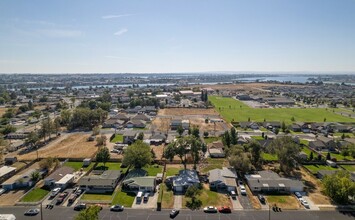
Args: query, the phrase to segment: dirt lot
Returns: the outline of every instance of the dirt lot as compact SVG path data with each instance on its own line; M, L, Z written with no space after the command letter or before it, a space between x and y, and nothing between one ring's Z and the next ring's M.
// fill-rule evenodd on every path
M153 151L154 151L156 159L161 159L163 158L164 146L165 145L160 145L158 146L150 146Z
M156 117L152 122L151 129L152 129L159 132L165 132L169 131L170 127L171 118L162 118Z
M90 157L95 154L98 148L95 146L97 141L88 142L87 139L90 135L90 134L77 133L75 134L62 135L61 137L50 143L46 146L38 150L39 157L44 158L50 157L69 158L85 158ZM18 155L18 160L32 160L37 157L36 150L27 154L22 155Z
M191 117L190 120L191 126L197 126L203 131L207 131L211 134L213 134L214 131L223 131L231 128L231 125L223 122L209 123L205 123L205 119L200 117L196 118Z
M322 194L321 189L322 189L321 182L313 176L307 172L304 168L301 168L297 175L299 176L300 175L302 176L302 180L304 180L306 185L308 189L308 195L311 200L317 205L328 205L332 204L330 199L326 196Z
M7 108L0 108L0 117L6 112Z
M26 191L24 190L15 190L13 191L9 191L5 193L0 196L0 206L11 206L15 205L16 202L24 195Z
M160 109L158 113L158 115L169 116L178 116L195 115L212 115L219 116L219 113L214 110L213 108L207 109L189 108L167 108L163 109Z

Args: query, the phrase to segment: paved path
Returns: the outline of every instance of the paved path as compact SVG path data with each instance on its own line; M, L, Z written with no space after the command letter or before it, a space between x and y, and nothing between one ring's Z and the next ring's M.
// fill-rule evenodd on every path
M180 195L174 195L174 208L177 209L181 209L182 207L182 197L184 196Z
M307 196L303 196L304 199L309 203L310 209L311 210L320 210L318 206L314 204L312 200Z
M233 210L243 210L243 208L238 199L232 199L232 197L230 197L230 200L232 204Z

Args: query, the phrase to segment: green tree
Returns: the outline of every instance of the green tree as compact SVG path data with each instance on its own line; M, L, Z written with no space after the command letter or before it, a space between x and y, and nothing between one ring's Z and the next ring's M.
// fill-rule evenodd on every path
M309 160L312 161L314 158L313 152L312 150L309 156Z
M35 171L31 173L31 180L35 182L37 182L38 181L40 177L40 173L37 171Z
M254 168L251 161L252 160L252 156L251 153L247 152L245 152L243 148L239 146L233 146L229 151L229 155L228 160L230 165L232 166L237 170L243 173L249 172L253 170Z
M140 132L137 137L137 140L143 140L144 136L144 133L142 132Z
M283 120L281 127L282 131L285 132L286 130L286 125L284 121Z
M175 143L171 143L169 144L164 148L163 157L169 160L170 161L172 161L176 154L175 151Z
M248 147L250 150L252 157L252 163L255 167L259 166L262 158L261 156L261 152L262 152L260 143L255 141L252 141L249 145Z
M72 115L73 114L69 111L71 110L62 110L61 113L61 121L64 126L65 126L69 125Z
M75 216L75 220L98 220L99 218L100 207L96 205L94 206L90 206L87 208L79 212L78 215Z
M106 146L107 138L105 135L101 135L100 137L96 138L97 144L95 145L100 146Z
M345 204L349 202L349 198L354 198L355 194L355 182L352 181L350 177L350 173L346 171L339 171L332 175L326 175L323 179L322 181L324 188L325 193L329 196L336 202L340 203L341 204Z
M233 127L230 129L230 141L231 145L236 145L238 140L236 129Z
M204 131L203 134L206 139L209 135L210 134L206 131Z
M181 137L184 131L183 127L180 125L177 127L177 131L180 137Z
M230 147L231 145L231 139L228 131L225 131L225 132L222 138L222 141L225 146Z
M295 164L295 160L297 157L300 151L300 147L293 141L292 137L286 136L285 137L274 139L269 147L269 151L276 154L278 157L280 163L280 167L283 172L288 173L293 169Z
M96 161L98 162L102 162L104 165L105 168L106 161L107 163L110 158L110 153L108 148L106 147L101 147L96 155Z
M193 136L195 136L197 138L201 137L200 136L200 134L199 127L195 126L194 128L193 126L192 132L191 132Z
M326 156L326 160L331 160L331 156L329 151Z
M196 209L200 208L202 205L202 201L198 199L197 200L197 196L201 194L201 190L197 188L198 187L191 185L187 190L185 194L185 196L191 199L191 201L187 201L186 204L186 206L193 210Z
M36 146L39 140L39 137L37 133L33 131L31 132L27 135L26 141L25 139L25 143L30 145L31 147L31 148Z
M136 142L129 146L125 152L123 159L123 164L128 166L132 166L136 168L141 168L148 164L152 163L152 154L151 154L149 145L145 144L141 140L137 140Z

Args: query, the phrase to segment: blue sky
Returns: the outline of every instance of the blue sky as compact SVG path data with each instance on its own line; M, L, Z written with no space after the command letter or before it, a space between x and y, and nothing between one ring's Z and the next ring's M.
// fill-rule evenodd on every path
M0 6L0 73L78 73L175 72L226 71L276 71L355 72L355 0L350 0L225 0L210 1L206 0L134 0L124 1L62 0L58 1L38 0L1 0Z

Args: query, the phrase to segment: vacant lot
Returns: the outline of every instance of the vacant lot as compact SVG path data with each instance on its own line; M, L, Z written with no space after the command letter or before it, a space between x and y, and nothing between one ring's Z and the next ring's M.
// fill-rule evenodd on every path
M212 108L210 109L189 108L166 108L164 109L160 109L158 113L158 115L169 116L178 116L195 115L212 115L217 116L220 114Z
M222 169L223 166L228 167L228 161L226 159L222 158L207 158L206 162L204 163L200 163L200 172L202 173L206 173L211 170L216 169Z
M69 162L65 162L64 165L65 166L70 167L74 169L76 171L80 170L82 167L84 171L88 171L89 170L93 167L94 163L92 161L92 164L91 162L89 166L85 167L83 167L83 162L73 162L67 161Z
M24 190L13 190L5 193L0 196L0 206L11 206L15 205L15 203L27 192Z
M163 183L159 186L162 187L163 187L163 193L162 204L162 208L166 209L170 209L173 208L174 204L174 197L173 192L172 190L168 190L167 186Z
M229 198L226 194L220 193L213 191L209 190L209 186L206 184L204 184L200 194L197 198L201 200L202 202L202 208L206 206L214 206L218 207L223 206L227 206L232 207L231 202ZM183 199L183 206L186 207L186 202L190 200L190 199L184 196Z
M240 101L236 100L232 98L228 98L215 96L210 96L209 99L215 107L218 112L228 121L231 122L232 120L240 122L241 121L248 121L248 120L261 122L265 120L268 121L284 121L289 124L292 122L290 118L294 117L296 121L311 122L323 122L325 118L327 122L355 122L355 119L339 115L327 110L323 108L310 108L306 109L296 108L275 108L263 109L251 108Z
M91 134L75 133L77 134L70 134L59 138L53 142L42 148L38 150L38 156L41 158L55 157L62 158L89 158L93 156L97 152L98 148L95 146L96 142L94 141L88 142L87 139ZM18 155L18 160L32 160L37 158L36 151L34 151L29 153L22 155Z
M199 127L201 131L206 131L210 133L208 134L213 134L214 136L214 131L224 131L230 129L231 126L228 126L230 125L223 122L210 123L205 123L205 118L201 117L197 117L191 116L190 118L189 116L190 124L193 128L194 126Z
M171 118L167 117L161 118L157 117L152 121L151 128L151 129L159 132L166 133L170 128Z
M323 170L337 170L337 168L334 168L330 166L324 165L304 165L305 169L306 168L314 174L316 174L318 171Z

